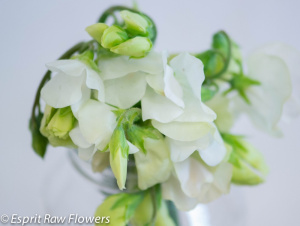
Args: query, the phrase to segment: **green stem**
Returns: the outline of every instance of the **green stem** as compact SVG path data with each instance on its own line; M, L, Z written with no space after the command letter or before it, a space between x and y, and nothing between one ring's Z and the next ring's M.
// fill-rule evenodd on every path
M36 120L35 113L38 107L38 111L40 112L40 94L41 90L47 81L50 80L51 76L51 71L48 70L43 77L38 87L35 97L32 109L31 116L32 123L33 123L37 124ZM59 60L64 59L69 59L74 53L78 52L82 52L86 50L89 46L89 42L88 44L84 42L81 42L75 45L64 53L60 58L59 56Z
M109 16L113 16L115 11L127 10L132 12L140 14L147 17L153 26L153 38L152 36L151 40L154 45L156 39L157 33L156 25L155 24L153 20L149 16L134 9L123 6L114 6L109 8L101 15L101 16L98 21L100 23L105 23L107 19Z

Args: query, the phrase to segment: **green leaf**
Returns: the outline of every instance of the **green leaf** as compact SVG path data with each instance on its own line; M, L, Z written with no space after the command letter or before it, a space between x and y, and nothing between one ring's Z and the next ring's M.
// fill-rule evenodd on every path
M34 118L31 118L29 124L29 128L31 132L32 138L32 147L37 154L41 157L43 158L45 155L48 144L49 143L47 138L42 135L40 131L40 126L43 115L40 111L38 115Z

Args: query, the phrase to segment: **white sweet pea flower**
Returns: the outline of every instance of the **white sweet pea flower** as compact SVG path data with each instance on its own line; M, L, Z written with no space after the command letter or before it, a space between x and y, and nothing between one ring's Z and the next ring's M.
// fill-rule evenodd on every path
M177 56L171 60L170 65L164 59L164 75L149 76L147 80L149 85L142 100L143 120L152 119L152 125L165 135L170 148L172 162L178 162L183 161L190 156L196 149L204 160L207 160L208 165L214 166L221 162L225 155L226 151L222 140L216 128L212 122L216 117L215 113L204 104L201 100L201 86L204 80L203 65L200 60L186 53Z
M300 96L297 90L292 90L291 75L294 79L293 84L299 84L298 67L300 60L300 54L291 48L281 44L272 44L257 50L248 58L248 76L252 79L259 81L261 85L251 86L246 90L246 94L251 104L245 103L241 98L237 97L235 99L235 107L238 111L247 113L254 125L264 131L274 135L280 135L281 133L278 124L284 112L286 112L286 116L299 115L300 111ZM285 105L287 108L284 109Z
M88 100L81 108L78 112L78 126L73 129L69 134L72 140L78 147L78 153L79 157L85 160L89 160L94 154L98 150L103 150L108 144L115 127L116 127L116 117L112 111L111 107L103 103L99 102L95 100Z
M100 58L98 65L101 72L100 75L104 79L104 83L106 95L106 102L113 105L123 109L129 108L141 100L145 93L147 84L146 79L147 75L152 75L161 74L163 70L162 58L160 54L154 52L150 52L147 56L142 58L138 59L131 58L127 56L119 56L112 58Z
M230 184L232 173L232 168L231 164L224 162L220 163L219 165L214 167L210 167L206 165L200 160L193 157L191 157L181 162L174 163L174 171L171 177L166 182L162 184L163 198L168 200L172 200L175 204L178 209L183 211L187 211L192 209L199 203L207 203L212 201L216 199L222 195L228 193L230 188Z
M61 60L55 61L46 65L49 70L57 74L41 89L41 96L44 101L49 105L55 108L62 108L67 106L71 106L73 113L77 117L76 113L79 109L79 108L86 100L90 99L91 89L97 90L98 94L97 99L103 102L105 101L104 91L104 87L102 79L98 73L94 70L80 61L75 59L73 60Z

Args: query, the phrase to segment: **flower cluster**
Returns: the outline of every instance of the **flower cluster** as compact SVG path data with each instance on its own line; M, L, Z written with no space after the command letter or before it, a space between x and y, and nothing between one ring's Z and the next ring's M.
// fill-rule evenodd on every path
M38 100L34 107L30 126L33 136L33 148L43 157L47 144L69 147L77 149L79 158L93 163L93 171L100 172L109 167L113 170L119 189L126 191L108 197L96 211L96 215L111 215L112 225L125 225L129 222L133 225L146 225L152 222L156 225L175 225L174 219L169 216L167 200L171 200L179 210L192 210L198 203L208 203L229 192L231 183L255 185L264 181L267 169L260 152L247 142L243 136L231 134L230 130L237 116L242 113L248 114L254 125L265 131L275 134L280 132L277 125L283 111L283 107L290 97L292 92L290 77L292 61L279 55L291 56L286 51L294 51L282 45L268 46L257 51L249 58L247 76L244 71L239 47L231 40L225 32L219 32L214 35L211 49L199 54L180 53L169 56L167 52L156 52L151 50L156 33L153 21L147 15L126 9L119 12L124 23L115 23L110 26L102 22L89 26L86 30L94 40L82 44L67 56L46 65L49 71L46 75L39 94L46 104L46 108L42 114ZM126 193L128 162L134 163L135 170L137 177L136 192ZM291 110L295 115L300 107ZM38 109L38 116L34 113ZM299 56L295 53L294 58Z

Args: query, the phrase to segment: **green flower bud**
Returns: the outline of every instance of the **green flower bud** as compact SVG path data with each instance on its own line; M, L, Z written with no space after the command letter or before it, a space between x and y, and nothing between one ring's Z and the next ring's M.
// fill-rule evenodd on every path
M120 14L124 21L126 26L126 30L133 35L147 35L147 29L149 26L149 24L147 20L142 16L140 14L131 12L127 10L124 10L120 12Z
M90 36L96 40L99 44L101 43L101 39L104 32L109 26L103 23L98 23L91 25L87 27L86 27L85 31L86 30Z
M151 223L153 219L153 213L154 209L153 206L153 202L149 193L147 193L144 198L142 202L140 204L136 209L134 214L130 222L133 226L147 225L151 225ZM154 225L157 226L175 226L175 225L169 214L165 201L162 201L157 212L157 213Z
M231 152L229 157L229 161L233 166L233 171L232 182L237 184L241 184L254 185L264 182L266 176L268 172L268 168L265 162L262 154L254 147L249 143L243 140L242 137L228 134L223 134L224 141L230 146Z
M65 139L68 137L69 133L73 128L74 127L75 117L74 117L70 107L66 107L64 108L58 109L50 121L47 126L47 130L55 136L61 138L61 139Z
M129 56L137 58L143 57L147 54L146 53L150 51L152 47L152 43L151 42L148 38L144 37L135 37L114 47L110 49L111 51L118 54L123 55Z
M116 25L112 25L112 26L106 29L103 33L101 40L101 45L105 48L111 48L122 43L128 39L128 36L125 30Z
M104 200L104 201L97 209L95 213L95 217L100 217L100 218L104 217L109 216L109 222L106 222L106 219L101 222L101 220L99 223L95 223L96 226L101 225L119 226L123 226L127 225L125 215L126 210L126 206L125 205L121 206L121 205L116 208L113 208L115 204L118 200L124 196L124 193L120 193L115 195L110 196Z
M153 216L153 206L150 194L148 193L147 193L144 198L143 200L135 211L133 217L130 222L133 226L143 225L147 225L150 224Z
M41 124L40 131L42 135L48 138L50 144L54 146L74 146L74 145L69 136L69 132L74 128L75 122L76 120L72 112L70 107L60 108L62 109L56 109L51 107L47 105L45 109L43 118Z
M128 158L129 146L126 139L124 129L120 126L118 126L114 131L109 144L110 152L110 164L113 172L117 180L117 183L120 190L126 189L125 188L125 186L127 174L127 166Z

